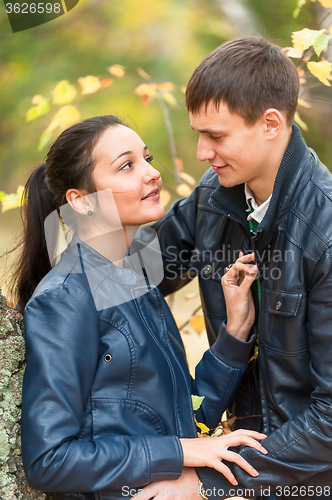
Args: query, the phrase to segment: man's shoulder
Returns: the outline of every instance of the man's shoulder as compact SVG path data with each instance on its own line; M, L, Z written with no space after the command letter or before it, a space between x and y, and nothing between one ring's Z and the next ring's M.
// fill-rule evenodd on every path
M300 234L303 234L303 237L307 237L310 231L310 241L319 239L324 246L330 246L332 239L332 175L325 165L316 158L315 166L310 176L291 206L291 212L296 218L302 222Z
M201 188L203 187L215 189L219 187L220 185L218 176L211 167L204 173L197 185L197 188Z

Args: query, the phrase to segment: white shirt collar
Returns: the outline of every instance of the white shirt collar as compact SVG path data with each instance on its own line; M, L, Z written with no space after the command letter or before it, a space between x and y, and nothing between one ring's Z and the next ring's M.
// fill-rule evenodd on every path
M247 204L248 207L246 211L249 212L253 209L252 213L248 215L247 219L248 221L252 219L254 219L256 222L261 223L265 215L269 205L272 195L272 193L270 196L266 201L259 206L257 204L252 192L245 182L245 187L244 187Z

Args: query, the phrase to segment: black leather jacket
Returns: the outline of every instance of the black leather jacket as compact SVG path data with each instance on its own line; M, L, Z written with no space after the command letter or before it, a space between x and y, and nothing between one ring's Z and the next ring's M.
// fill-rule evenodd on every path
M163 253L165 278L160 288L165 295L178 290L197 274L209 340L213 343L221 323L226 319L225 305L220 282L225 267L236 259L239 251L255 250L260 270L261 300L257 322L259 337L258 363L254 362L249 365L246 376L231 407L231 411L237 418L237 427L260 428L262 414L264 430L269 436L263 443L270 453L266 456L255 450L243 447L241 453L259 472L259 477L253 478L236 466L234 472L241 486L253 489L255 495L261 495L261 488L271 487L279 498L289 498L288 490L279 489L287 485L295 485L293 491L301 485L306 485L302 498L321 498L316 486L332 486L332 250L332 176L313 151L305 145L298 127L294 125L292 137L278 172L269 208L254 237L251 236L248 228L244 187L224 188L219 184L217 176L210 168L188 199L178 200L163 220L155 224ZM230 484L213 471L207 469L200 472L206 487L225 487ZM257 285L252 288L258 311Z

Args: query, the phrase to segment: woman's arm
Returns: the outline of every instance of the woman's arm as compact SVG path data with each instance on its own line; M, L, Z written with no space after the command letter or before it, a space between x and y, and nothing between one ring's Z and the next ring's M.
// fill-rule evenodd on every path
M30 302L25 311L27 364L23 386L22 423L22 450L24 467L29 483L38 490L62 492L83 492L105 490L120 491L124 485L131 486L143 485L156 480L175 479L181 475L183 464L182 446L176 436L153 435L147 436L106 436L102 439L81 440L83 420L88 421L91 416L85 413L98 360L99 336L99 317L92 298L87 291L82 288L64 285L41 293Z
M201 361L196 368L193 393L205 397L200 409L196 412L197 420L205 423L210 429L217 426L223 413L231 402L248 367L249 356L255 341L256 331L253 327L255 315L254 305L251 294L250 288L257 275L257 266L248 265L254 258L254 254L245 255L241 254L239 258L234 265L222 278L222 283L227 309L227 324L222 324L216 341L212 347L205 353Z

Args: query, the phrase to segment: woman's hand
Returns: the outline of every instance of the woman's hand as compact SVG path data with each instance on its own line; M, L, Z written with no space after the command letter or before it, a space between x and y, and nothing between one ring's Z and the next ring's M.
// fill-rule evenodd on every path
M228 450L228 448L243 444L251 447L265 454L268 453L258 440L266 439L266 435L253 431L241 429L222 436L209 438L200 438L180 439L183 450L184 458L184 466L191 467L208 467L213 468L220 472L234 485L238 484L234 476L228 467L222 463L223 459L235 463L242 468L252 476L256 477L260 474L239 454Z
M151 498L157 498L161 500L163 498L167 500L178 500L182 498L188 499L189 497L194 500L202 499L200 495L199 480L196 470L190 467L184 467L181 476L175 480L156 481L139 490L130 500L148 500Z
M255 257L253 253L244 256L240 251L240 256L230 270L226 272L221 281L226 304L227 316L227 328L230 334L243 341L246 341L254 323L255 315L255 311L254 304L250 287L255 280L257 275L258 269L258 265L249 265L249 262L253 261Z

